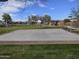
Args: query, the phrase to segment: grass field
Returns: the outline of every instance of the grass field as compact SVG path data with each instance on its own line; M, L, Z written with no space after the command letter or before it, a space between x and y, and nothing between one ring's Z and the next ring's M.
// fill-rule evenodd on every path
M65 45L61 44L63 45L0 45L0 59L79 59L79 45ZM51 27L47 26L35 25L14 25L10 27L0 27L0 34L1 34L13 31L23 29L42 29L57 28L62 28L60 27Z
M0 55L0 59L79 59L79 45L0 45ZM10 56L8 57L1 57L2 56Z
M49 29L54 28L52 29L57 28L62 28L57 26L54 27L46 25L11 25L13 26L5 27L0 27L0 34L2 34L13 31L17 30L21 30L34 29Z

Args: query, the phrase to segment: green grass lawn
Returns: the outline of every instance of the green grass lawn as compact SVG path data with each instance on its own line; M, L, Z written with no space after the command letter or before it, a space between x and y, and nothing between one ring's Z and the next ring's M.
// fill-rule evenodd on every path
M46 25L11 25L13 26L5 27L0 27L0 34L8 33L9 32L17 30L21 30L34 29L49 29L54 28L52 29L57 28L62 28L57 26L54 27Z
M10 57L0 57L0 59L79 59L79 45L0 45L0 56L5 56L6 55Z

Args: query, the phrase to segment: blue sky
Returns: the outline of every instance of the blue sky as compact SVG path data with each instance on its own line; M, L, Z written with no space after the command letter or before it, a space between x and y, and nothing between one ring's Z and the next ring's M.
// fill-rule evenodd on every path
M27 21L27 17L31 15L35 15L42 16L46 14L50 15L52 17L52 21L53 19L56 20L63 20L63 19L68 17L70 14L72 8L77 7L79 6L79 0L10 0L6 2L0 2L0 19L2 19L2 17L1 16L5 13L9 13L11 16L14 22L15 21Z

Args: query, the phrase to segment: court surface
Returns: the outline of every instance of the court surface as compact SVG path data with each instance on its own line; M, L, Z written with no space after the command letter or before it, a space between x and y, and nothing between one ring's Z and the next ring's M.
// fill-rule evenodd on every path
M6 34L0 35L0 43L3 44L3 43L6 44L4 43L11 44L11 43L14 44L70 44L68 43L72 44L76 44L77 43L78 45L79 41L79 35L77 34L71 33L67 31L60 29L35 29L33 30L19 30L12 32Z

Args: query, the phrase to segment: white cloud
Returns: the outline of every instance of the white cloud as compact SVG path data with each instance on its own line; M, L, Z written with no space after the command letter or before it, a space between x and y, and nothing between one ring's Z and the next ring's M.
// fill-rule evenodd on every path
M19 11L19 8L24 8L24 3L23 2L15 1L10 2L12 1L7 1L9 2L5 2L2 6L0 6L1 7L0 10L0 11L4 13L17 12Z
M34 5L35 3L40 7L45 7L47 6L40 1L41 0L37 0L35 1L36 0L32 1L28 0L26 2L22 2L26 0L21 1L23 0L8 0L8 2L3 3L5 4L0 3L0 12L7 13L16 12L20 11L20 9L30 6Z
M16 15L11 13L10 14L11 17L16 17Z
M26 5L22 2L18 1L13 1L11 0L7 2L2 2L4 3L0 2L0 19L2 19L2 14L5 13L9 13L10 14L14 12L19 12L20 10L20 8L24 8L25 6Z
M18 22L19 21L24 22L28 21L25 19L16 19L12 21L14 22Z
M45 3L44 5L40 0L38 0L37 3L39 7L46 7Z
M74 2L76 0L67 0L70 2Z
M3 13L9 13L12 17L16 15L17 14L13 14L13 13L18 12L22 9L26 7L31 6L35 4L39 6L40 7L47 7L46 4L45 5L42 1L38 0L32 0L34 1L28 0L9 0L6 2L2 2L4 3L0 2L0 19L2 19L2 17L1 17Z
M39 3L39 5L38 3L39 7L46 7L46 5Z
M34 2L30 1L26 1L25 3L27 7L28 6L34 5Z
M10 1L3 3L5 4L0 3L0 12L7 13L16 12L20 11L20 9L27 7L34 4L34 2L27 0L26 2L22 1L14 0L8 0Z
M33 16L36 16L38 14L32 13Z
M3 6L0 10L1 12L6 13L14 12L18 12L19 10L17 8L9 6L10 7L5 7Z
M56 9L52 7L53 8L49 8L52 10Z

